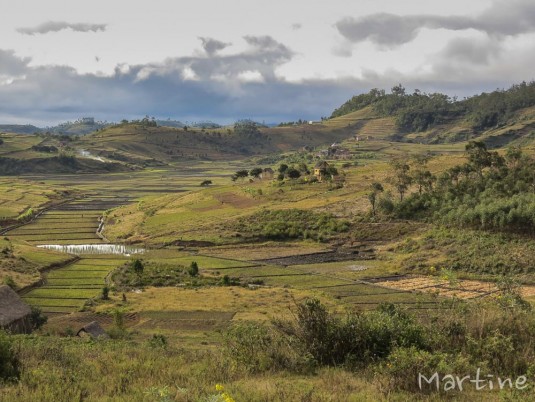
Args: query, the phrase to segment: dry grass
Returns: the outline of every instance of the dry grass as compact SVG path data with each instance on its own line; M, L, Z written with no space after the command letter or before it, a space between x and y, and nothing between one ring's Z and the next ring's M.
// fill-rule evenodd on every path
M235 312L234 320L258 320L262 321L281 316L288 316L290 307L294 306L294 300L299 300L316 295L312 292L292 289L272 288L264 288L252 289L240 287L215 287L195 289L167 288L158 288L150 287L139 293L131 292L127 294L128 303L127 307L129 312L163 311L222 311ZM114 295L111 302L100 305L96 308L97 312L109 311L114 308L115 304L120 302L120 295ZM324 297L322 301L329 306L334 306L334 302Z

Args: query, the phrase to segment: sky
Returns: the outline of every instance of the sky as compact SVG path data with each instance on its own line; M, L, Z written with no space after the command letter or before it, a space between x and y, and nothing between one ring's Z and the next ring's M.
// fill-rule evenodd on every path
M153 0L149 2L118 0L19 0L3 6L4 16L0 29L0 123L50 125L87 116L110 121L141 118L145 115L191 122L208 120L225 124L244 118L271 123L301 119L320 120L352 96L374 88L389 89L400 82L408 91L441 92L461 98L535 79L535 1L531 0L334 0L313 2L300 0Z

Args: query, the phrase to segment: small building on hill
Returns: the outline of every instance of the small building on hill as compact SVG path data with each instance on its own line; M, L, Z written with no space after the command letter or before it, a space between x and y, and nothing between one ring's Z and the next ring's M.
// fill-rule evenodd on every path
M97 321L93 321L83 327L77 332L77 336L82 337L90 337L94 339L108 339L109 336L100 325Z
M273 179L274 175L274 173L273 169L269 168L264 168L260 176L262 180L269 180Z
M314 170L314 176L320 181L322 181L327 175L327 171L330 166L326 161L320 161L315 165Z
M5 285L0 287L0 328L12 333L29 333L32 331L31 316L31 309L19 296L11 287Z

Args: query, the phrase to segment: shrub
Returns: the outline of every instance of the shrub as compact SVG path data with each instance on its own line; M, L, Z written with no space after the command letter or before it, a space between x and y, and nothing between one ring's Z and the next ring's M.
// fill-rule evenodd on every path
M18 354L15 350L12 342L6 333L0 330L0 382L5 381L12 381L17 380L20 376L20 363L19 359Z
M285 337L280 334L261 324L247 322L234 325L228 329L224 336L225 345L224 352L228 359L232 361L236 369L251 373L256 373L279 369L288 369L298 372L310 372L314 367L314 362L308 354L302 352L298 344L294 344L291 338Z
M394 349L379 369L380 372L387 375L388 379L388 383L387 388L394 390L403 390L413 392L437 392L435 383L429 384L424 380L421 381L421 387L420 389L419 374L423 375L428 379L432 377L434 373L438 373L440 379L447 375L456 375L462 378L469 373L475 372L476 368L471 367L469 363L465 357L459 355L455 356L440 352L430 352L419 349L415 347L399 347Z
M199 272L199 270L198 265L196 261L192 261L189 268L188 272L190 276L198 276Z
M143 262L139 259L134 259L136 260L132 261L131 266L132 269L140 278L143 273L144 267L144 266Z
M149 341L149 345L154 348L161 348L165 349L167 347L168 341L166 337L164 335L160 334L153 334L152 338Z
M32 306L31 305L31 309L30 322L32 326L32 329L38 329L42 327L48 321L48 317L42 314L42 312L38 307Z
M377 311L353 314L342 319L328 312L318 299L309 299L297 306L296 322L277 322L276 324L281 331L292 338L296 339L301 348L312 356L319 365L345 365L349 367L362 366L386 358L394 347L401 346L422 348L426 345L423 327L413 321L412 317L393 305L381 306Z
M13 278L10 276L6 276L3 281L4 285L6 285L8 286L14 290L16 290L18 286L17 285Z
M288 210L265 210L243 218L238 219L235 225L235 229L248 234L253 237L275 240L298 239L309 238L318 240L320 233L323 233L323 239L327 239L337 233L344 232L349 229L349 224L347 221L338 219L331 214L315 212L297 209L290 209Z

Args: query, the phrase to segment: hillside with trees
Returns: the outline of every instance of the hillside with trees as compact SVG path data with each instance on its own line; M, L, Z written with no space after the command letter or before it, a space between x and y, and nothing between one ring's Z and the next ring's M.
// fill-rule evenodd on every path
M441 93L424 93L417 89L410 93L400 84L393 87L389 94L384 90L375 88L366 93L354 96L334 111L330 118L337 118L370 106L379 117L392 117L399 131L404 134L411 133L422 133L446 125L462 127L468 133L468 137L473 138L480 136L486 131L503 127L510 123L527 120L525 115L519 115L520 111L535 106L535 82L528 83L524 82L512 86L506 90L498 89L490 93L485 93L460 100ZM524 122L533 129L533 121ZM463 140L470 138L459 138Z

